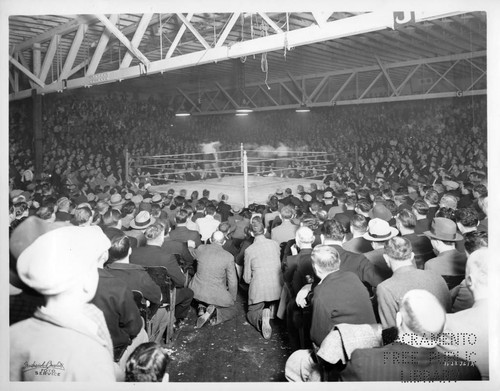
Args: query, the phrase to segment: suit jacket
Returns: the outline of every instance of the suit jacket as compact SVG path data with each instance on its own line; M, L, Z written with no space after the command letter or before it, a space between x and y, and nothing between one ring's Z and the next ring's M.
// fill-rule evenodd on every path
M467 259L467 255L454 249L440 253L437 257L431 259L425 263L424 268L426 270L432 270L439 274L443 276L452 276L465 275L465 267Z
M430 220L427 218L423 219L421 219L416 221L416 225L414 230L416 235L421 234L422 234L430 229L430 222L433 220Z
M392 381L405 382L477 380L481 379L478 368L461 359L447 356L439 352L437 348L418 348L399 342L395 342L379 348L359 349L354 351L346 367L340 374L340 380L345 381Z
M294 224L290 221L285 220L278 226L272 229L271 234L271 239L275 241L279 244L283 243L295 238L295 234L298 228L298 226Z
M169 239L177 241L183 243L187 243L188 239L194 241L196 249L201 243L201 238L199 232L193 230L189 230L186 226L178 226L169 232Z
M113 342L113 347L125 347L129 345L132 339L136 337L143 325L141 316L138 308L135 303L132 293L124 281L114 276L106 270L98 268L99 279L96 293L91 303L96 305L103 313Z
M488 318L490 315L487 298L475 302L471 308L452 314L447 314L445 327L443 333L446 335L456 336L462 334L470 337L459 341L448 341L439 346L443 351L447 351L457 355L462 358L475 362L481 374L482 380L489 380L489 347Z
M383 256L384 252L384 248L379 248L381 249L376 249L366 253L364 253L365 257L369 260L369 262L373 264L376 269L378 274L385 280L391 277L393 273L387 264Z
M168 236L161 247L167 254L178 255L180 256L183 262L185 267L194 267L194 258L188 248L186 243L180 242L172 239Z
M238 282L234 264L234 257L221 246L217 244L210 244L208 245L201 245L196 251L198 265L196 273L191 281L189 287L194 291L194 298L200 301L222 307L228 307L233 305L236 299Z
M311 339L318 347L335 325L342 323L355 324L371 324L376 323L372 305L367 291L364 285L354 273L350 272L338 271L329 274L314 288L312 302L312 324L310 332Z
M377 287L384 279L384 277L374 265L370 263L368 259L362 254L358 254L350 252L338 245L331 245L338 251L341 260L340 267L341 271L352 272L357 275L362 282L372 287Z
M373 249L370 242L362 237L356 237L344 243L343 243L342 247L346 250L355 253L366 253L372 251Z
M396 315L400 301L407 292L413 289L422 289L431 293L436 297L447 312L451 310L451 302L450 293L446 284L442 277L434 272L427 270L422 270L418 269L413 266L405 266L397 269L390 278L382 282L377 288L377 293L378 311L382 325L385 328L396 326Z
M296 269L293 275L291 283L292 288L291 292L292 296L296 296L296 295L301 288L308 283L306 276L310 276L314 279L315 275L314 271L312 267L312 261L311 257L312 249L305 248L300 250L298 256Z
M355 212L354 210L346 210L342 213L338 213L333 216L333 219L340 223L347 231L345 232L350 232L350 222L352 217L354 216Z
M244 281L249 284L248 303L253 304L265 301L270 301L279 300L281 293L282 281L280 255L280 250L279 246L275 241L265 238L264 235L258 235L250 246L244 251Z
M133 264L116 262L107 265L105 269L114 276L124 281L130 290L136 290L141 291L144 297L151 302L157 304L161 304L161 289L151 278L143 266Z
M415 263L418 269L423 269L425 262L435 257L435 254L431 243L429 238L425 236L414 233L412 234L402 235L402 237L407 238L411 243L413 252L415 256Z
M221 222L224 222L228 220L228 218L231 214L231 206L224 202L225 201L220 201L217 206L217 210L216 208L217 213L219 213L221 217Z
M183 288L185 283L186 278L179 265L175 256L171 254L167 254L160 246L147 245L146 246L133 249L129 259L130 263L145 266L163 266L167 268L167 273L177 288Z

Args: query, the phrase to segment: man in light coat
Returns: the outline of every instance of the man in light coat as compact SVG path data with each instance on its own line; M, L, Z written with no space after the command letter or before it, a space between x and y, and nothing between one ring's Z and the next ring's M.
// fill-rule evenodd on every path
M270 307L273 301L279 300L281 294L282 282L280 255L280 248L277 242L264 236L265 230L261 221L253 220L250 226L251 230L251 235L255 238L253 244L246 249L244 255L244 281L249 284L247 318L249 323L253 325L258 331L261 331L265 339L270 339L272 334L272 329L270 323L271 312Z
M209 319L211 325L219 324L235 317L237 313L235 305L238 281L234 263L234 257L222 247L226 241L223 232L217 231L212 234L211 240L211 244L201 245L196 251L196 255L198 262L197 271L190 283L189 287L193 290L195 299L201 304L201 309L205 308L207 312L201 313L198 319L196 327L200 329Z

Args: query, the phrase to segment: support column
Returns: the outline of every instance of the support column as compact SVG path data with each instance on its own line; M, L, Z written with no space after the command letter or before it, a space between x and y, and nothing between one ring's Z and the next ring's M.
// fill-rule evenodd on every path
M37 93L36 89L32 89L32 101L33 123L33 139L34 141L33 146L35 157L34 163L35 169L35 179L40 179L43 169L42 165L43 163L43 139L42 116L42 96Z
M247 154L245 150L243 153L243 168L244 188L244 208L248 207L249 203L248 196L248 163Z

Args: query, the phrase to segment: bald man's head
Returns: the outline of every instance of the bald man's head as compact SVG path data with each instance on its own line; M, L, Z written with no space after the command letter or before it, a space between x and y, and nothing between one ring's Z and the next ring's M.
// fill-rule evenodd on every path
M397 316L397 323L399 328L406 333L410 332L417 335L432 344L432 340L443 331L446 318L445 311L435 296L426 290L415 289L407 292L403 297L399 306L399 312ZM406 342L406 334L404 340Z
M211 239L211 243L216 244L223 245L225 240L225 238L224 233L223 233L220 231L215 231L212 235Z

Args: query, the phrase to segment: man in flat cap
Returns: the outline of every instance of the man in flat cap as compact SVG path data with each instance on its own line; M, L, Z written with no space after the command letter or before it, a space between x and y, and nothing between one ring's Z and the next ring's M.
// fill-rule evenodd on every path
M46 304L38 309L31 318L12 325L10 329L10 381L88 381L111 382L115 381L115 370L111 339L102 312L90 303L96 291L98 280L98 261L106 255L111 243L98 227L85 227L65 226L48 231L46 230L21 252L17 261L17 269L20 279L27 285L46 297Z

